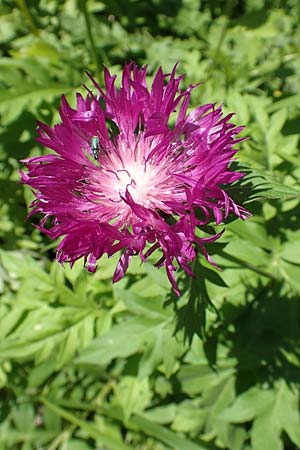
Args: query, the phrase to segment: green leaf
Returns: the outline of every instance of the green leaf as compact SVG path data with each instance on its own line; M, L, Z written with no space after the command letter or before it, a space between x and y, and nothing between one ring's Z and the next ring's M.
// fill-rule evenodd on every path
M95 310L71 307L53 308L42 305L41 307L31 311L26 311L16 329L5 339L0 344L0 357L5 358L19 359L28 358L35 355L37 363L41 363L55 354L56 368L59 368L72 358L76 352L86 345L89 340L93 337L93 327ZM85 331L84 335L81 331L82 327Z
M296 264L300 264L300 237L298 232L289 235L289 241L285 242L282 246L280 256L287 261Z
M24 110L30 110L35 112L41 103L46 100L51 101L56 97L58 97L69 91L70 87L57 84L51 84L44 86L37 85L31 82L31 83L24 80L19 86L10 89L0 90L0 113L2 116L2 120L3 124L8 125L17 119Z
M146 418L146 419L158 424L165 424L173 422L175 415L176 408L175 404L172 403L164 406L159 406L155 408L147 409L147 410L143 412L142 417ZM194 412L195 414L195 409Z
M0 339L3 340L17 325L20 321L26 310L26 308L17 306L13 309L3 314L1 314L0 319Z
M299 400L299 392L297 387L290 385L285 381L280 382L279 396L278 394L279 399L277 402L276 417L281 426L286 432L293 443L298 447L300 446L300 423Z
M233 232L234 235L245 240L249 241L253 244L254 241L256 246L258 246L264 249L272 250L273 247L272 242L270 242L269 236L265 227L264 223L260 223L255 220L255 218L250 218L245 221L235 221L227 225L227 229ZM247 252L244 253L248 254Z
M82 440L78 439L69 439L64 445L65 450L92 450L92 446L91 448L87 443Z
M180 383L181 383L182 391L191 396L193 396L219 384L223 380L227 378L234 373L234 369L231 368L227 369L222 369L215 371L210 367L206 364L196 364L192 365L183 365L180 369L177 376Z
M55 371L56 365L55 358L53 357L50 359L49 357L47 360L36 367L33 368L30 373L28 379L28 387L37 387L43 384L50 375Z
M266 411L270 408L273 402L274 396L273 391L262 390L254 386L243 393L237 397L233 405L227 408L222 412L220 416L222 419L232 423L241 423L249 421Z
M26 282L30 292L34 289L51 292L54 288L53 281L43 266L41 261L38 261L31 257L28 253L19 251L8 251L0 250L1 263L10 276L14 278L22 281L22 289ZM35 280L36 285L32 285L32 280Z
M266 137L266 139L269 145L272 145L276 142L274 142L280 133L281 130L287 119L287 113L286 109L281 109L274 113L271 117L270 124L267 130Z
M140 413L144 411L144 409L150 405L152 395L150 389L149 385L149 381L147 378L143 378L142 380L132 376L124 376L114 389L114 395L111 402L113 406L114 405L121 406L123 413L125 421L127 421L133 413Z
M176 413L174 421L172 425L173 430L179 432L188 432L199 433L203 427L205 423L205 419L207 415L207 410L199 406L199 401L189 400L185 400L176 406Z
M153 319L160 319L161 321L165 321L170 318L171 314L170 308L164 307L163 300L161 296L152 297L144 296L139 295L131 290L120 289L115 287L116 297L120 299L125 305L127 309L135 315L146 317ZM150 284L148 279L147 281L149 285Z
M94 339L90 344L79 356L75 361L76 364L81 365L99 365L101 366L109 364L114 359L120 357L126 358L131 355L142 351L143 345L147 340L148 335L151 335L153 329L158 325L157 321L143 318L133 318L114 326L112 330L107 333L102 337Z
M258 169L253 169L247 170L246 168L247 174L242 180L241 185L244 186L250 182L253 187L248 187L249 193L248 197L248 201L252 201L259 198L274 199L300 198L300 190L288 185L283 184L278 181L272 176Z
M288 97L278 100L270 105L269 104L268 111L270 112L279 111L285 108L291 107L294 106L298 106L300 102L300 94L295 94L297 95L292 95Z
M163 327L162 333L163 331L162 338L162 345L161 349L162 353L162 357L165 373L167 378L170 378L178 368L178 358L185 352L186 348L183 342L179 340L177 336L174 334L173 327L171 325Z
M277 422L275 417L269 411L262 415L261 415L255 419L251 431L251 441L253 450L264 450L268 449L277 450L283 450L283 443L280 437L280 428Z
M162 337L163 339L163 331L161 327L156 327L153 332L149 337L145 346L142 357L140 360L139 365L138 373L140 378L145 378L143 377L148 376L153 373L159 362L161 361L163 352L167 351L163 346Z
M20 431L27 432L28 430L32 430L34 427L34 412L33 405L29 403L24 403L12 409L12 413L13 419L15 423L18 430Z
M278 268L279 272L282 277L295 291L300 292L300 289L299 266L283 261L285 260L280 260L278 263Z

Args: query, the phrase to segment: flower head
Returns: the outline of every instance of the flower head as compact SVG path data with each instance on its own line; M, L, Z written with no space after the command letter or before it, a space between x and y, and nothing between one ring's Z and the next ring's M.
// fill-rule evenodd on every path
M212 236L200 237L198 230L212 220L219 224L231 213L243 219L247 216L247 211L235 203L225 191L225 187L244 175L229 168L236 152L234 145L243 139L235 137L242 130L230 122L232 114L222 117L222 108L211 104L201 106L187 113L191 92L196 86L191 85L185 90L180 89L181 77L176 77L176 65L170 75L165 75L159 67L150 89L146 82L147 67L138 68L134 62L123 68L121 87L117 89L115 85L116 76L104 70L105 86L104 90L92 79L97 91L97 96L88 91L86 98L77 93L77 109L71 108L63 96L60 111L61 123L52 128L42 123L38 123L39 136L38 141L56 153L30 158L24 161L28 169L26 173L21 172L22 181L32 187L36 197L31 206L32 213L39 213L43 215L39 228L53 239L64 236L57 249L57 260L72 264L82 256L87 269L92 272L96 269L97 260L105 253L110 257L121 249L122 253L113 276L114 283L123 277L133 256L138 254L143 263L155 251L159 252L157 267L164 266L175 293L180 294L173 274L178 266L193 276L189 264L196 256L195 247L199 248L207 259L212 262L205 248L205 244L218 238L221 233ZM170 126L170 117L176 110L175 121Z

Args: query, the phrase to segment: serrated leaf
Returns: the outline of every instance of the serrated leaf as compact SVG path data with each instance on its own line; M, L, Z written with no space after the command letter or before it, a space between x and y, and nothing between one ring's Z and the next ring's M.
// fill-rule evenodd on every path
M57 358L57 366L59 367L74 356L77 351L84 346L86 341L79 338L79 330L87 317L94 314L92 310L68 307L60 308L51 308L46 306L42 306L36 310L28 311L19 325L0 345L0 356L3 358L21 359L35 355L38 363L43 361L55 352ZM67 348L64 347L67 343Z
M2 116L2 120L3 124L8 125L17 119L24 110L28 110L35 111L44 100L50 101L55 97L61 96L64 93L68 92L69 86L58 85L53 83L46 86L40 86L33 83L27 82L24 80L22 84L12 89L0 90L0 113Z
M248 187L248 201L252 201L260 198L273 199L282 198L280 199L295 198L300 198L300 190L288 185L278 182L275 178L268 174L258 169L253 169L247 170L246 168L247 174L242 180L241 184L245 186L249 181L252 185L252 187Z

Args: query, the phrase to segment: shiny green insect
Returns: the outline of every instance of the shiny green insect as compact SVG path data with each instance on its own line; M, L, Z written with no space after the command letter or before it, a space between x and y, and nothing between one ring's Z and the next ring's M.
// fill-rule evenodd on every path
M99 137L97 136L93 136L91 140L91 150L93 154L95 160L98 160L99 152L100 152Z

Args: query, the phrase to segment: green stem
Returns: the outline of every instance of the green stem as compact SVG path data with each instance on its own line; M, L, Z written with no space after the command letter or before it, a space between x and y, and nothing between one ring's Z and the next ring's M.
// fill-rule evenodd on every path
M221 30L220 36L215 49L214 52L209 70L208 71L207 80L209 79L215 68L217 63L223 42L224 41L228 25L228 20L227 18Z
M26 19L30 28L32 33L36 36L39 36L39 31L34 22L33 18L29 9L27 5L25 0L16 0L16 2L19 8Z
M212 62L210 67L208 71L208 74L207 79L209 79L218 61L220 53L226 34L228 26L230 22L231 17L234 6L234 2L231 1L233 0L227 0L225 5L224 16L224 23L221 29L221 32L212 58ZM225 66L224 68L226 83L226 88L228 88L228 76L227 74L228 72Z
M93 61L96 67L97 72L97 76L100 76L101 70L97 54L97 50L95 44L91 27L91 23L90 16L87 9L87 0L82 1L82 8L86 27L88 39L89 40L92 56Z
M46 406L56 414L77 427L81 429L96 441L98 440L102 441L103 445L108 448L112 450L131 450L131 447L128 446L120 441L115 439L109 435L109 433L102 432L97 426L79 418L72 413L67 411L54 403L45 397L42 396L38 399Z
M51 444L49 444L48 450L57 450L59 447L64 446L64 445L72 435L76 428L76 425L70 425L68 429L59 434L53 441Z

